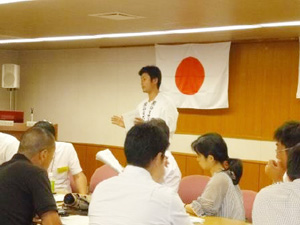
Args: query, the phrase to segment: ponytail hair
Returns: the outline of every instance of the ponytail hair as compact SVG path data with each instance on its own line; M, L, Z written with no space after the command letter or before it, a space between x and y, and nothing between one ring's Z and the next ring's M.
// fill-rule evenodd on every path
M243 168L242 161L239 159L234 158L230 158L227 160L228 164L228 168L225 169L225 172L229 175L232 180L233 184L235 185L239 184L241 178L243 173Z
M212 155L216 161L220 162L223 166L225 172L229 175L232 180L233 184L235 185L239 184L243 171L243 168L241 160L237 159L229 158L228 153L227 146L224 140L220 134L216 133L207 133L201 136L191 144L192 149L198 154L202 154L207 159L208 155Z

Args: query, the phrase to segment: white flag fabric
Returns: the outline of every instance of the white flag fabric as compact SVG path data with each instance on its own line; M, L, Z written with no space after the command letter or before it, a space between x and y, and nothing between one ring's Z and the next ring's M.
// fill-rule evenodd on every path
M298 73L298 85L297 89L296 98L298 98L299 100L300 96L300 56L299 58ZM300 51L300 45L299 47L299 53ZM299 37L299 41L300 43L300 39Z
M172 98L172 99L178 108L212 109L223 108L228 108L228 79L229 62L230 42L222 42L224 43L202 44L165 45L155 45L156 59L156 65L161 69L162 75L162 81L160 91Z

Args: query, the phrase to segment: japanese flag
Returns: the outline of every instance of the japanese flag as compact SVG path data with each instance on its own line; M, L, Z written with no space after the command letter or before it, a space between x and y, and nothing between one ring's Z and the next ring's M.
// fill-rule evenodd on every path
M156 59L156 65L161 69L162 75L162 81L160 91L171 97L178 108L212 109L221 108L228 108L228 80L229 60L230 42L223 42L225 43L203 44L166 45L155 45Z

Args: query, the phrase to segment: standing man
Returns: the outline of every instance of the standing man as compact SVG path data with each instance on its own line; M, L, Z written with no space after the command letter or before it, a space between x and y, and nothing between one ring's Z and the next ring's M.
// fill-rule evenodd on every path
M176 129L178 116L178 112L176 108L170 100L159 92L159 88L161 84L161 78L162 80L161 72L159 68L155 66L145 66L139 71L139 75L141 79L141 85L143 92L148 94L148 99L143 100L137 107L137 110L139 117L135 117L134 124L138 124L140 123L149 121L153 118L159 118L165 121L169 129L170 133L170 138L174 134ZM179 169L176 161L170 151L168 151L169 165L165 169L164 185L165 184L177 192L179 184L181 177L181 173ZM121 127L126 128L125 125L124 120L122 116L113 116L111 119L112 123Z
M73 178L74 182L76 186L76 192L82 194L87 194L87 179L81 168L79 160L76 151L71 143L61 142L55 142L56 148L55 154L52 160L48 169L48 173L51 173L55 180L55 189L59 189L64 190L68 192L72 192L70 181L69 172ZM47 121L38 121L33 127L39 127L48 130L55 138L55 129L53 125Z
M14 224L31 225L33 219L36 214L40 217L43 225L61 225L61 222L57 212L56 204L51 190L49 180L47 174L47 169L53 157L55 149L55 140L53 135L49 132L41 128L32 127L23 134L18 151L10 161L3 163L0 167L0 224Z
M14 136L4 133L0 132L0 165L5 162L10 160L13 156L13 155L17 153L19 146L19 142Z
M274 183L285 181L287 181L287 177L286 173L287 167L287 161L288 153L289 149L293 147L297 144L300 143L300 123L297 121L289 121L287 122L286 122L278 128L277 129L274 134L274 138L276 141L276 155L277 161L273 160L270 160L265 168L265 171L268 176L273 182Z
M186 213L182 202L178 194L173 191L170 188L157 183L163 176L164 172L164 166L166 162L165 152L169 144L168 138L165 132L157 126L149 123L137 124L129 130L126 136L124 147L126 159L128 164L125 168L123 172L116 176L106 180L98 184L93 194L89 209L89 225L101 225L105 224L114 225L120 224L137 225L154 225L158 224L171 225L191 225L191 221Z

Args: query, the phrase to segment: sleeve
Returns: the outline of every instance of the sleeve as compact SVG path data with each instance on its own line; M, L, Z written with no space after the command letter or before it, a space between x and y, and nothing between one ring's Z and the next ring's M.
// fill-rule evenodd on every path
M175 106L170 102L166 102L165 106L162 111L160 118L164 120L168 126L170 130L170 136L175 133L177 125L178 113L178 112Z
M192 202L191 206L197 216L208 215L213 216L217 214L222 204L223 200L224 199L228 189L230 180L228 176L224 173L220 172L220 173L215 174L208 183L202 194L202 195Z
M13 155L17 153L19 146L19 141L16 139L12 139L8 145L5 153L5 161L9 161L13 156Z
M165 167L165 172L163 184L170 187L171 188L176 192L178 192L179 184L182 176L180 170L176 161L172 154L168 149L165 154L168 158L169 163L167 167Z
M81 168L77 153L74 147L71 143L66 143L68 144L67 148L68 146L69 159L68 163L69 169L72 175L75 175L81 172L82 172L82 168Z
M57 211L56 203L54 199L52 192L51 194L51 189L50 184L46 171L39 170L34 176L29 176L28 180L29 184L30 185L28 185L32 194L34 208L36 213L40 216L44 213L50 211Z
M172 225L192 225L192 223L189 216L186 212L183 204L178 194L176 193L174 193L174 197L172 199L170 216Z

